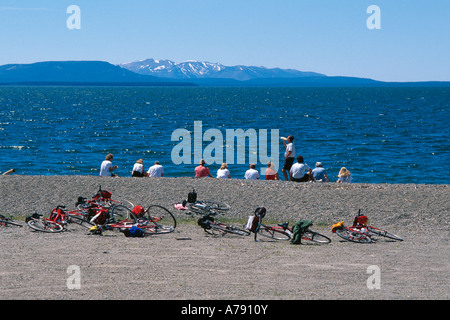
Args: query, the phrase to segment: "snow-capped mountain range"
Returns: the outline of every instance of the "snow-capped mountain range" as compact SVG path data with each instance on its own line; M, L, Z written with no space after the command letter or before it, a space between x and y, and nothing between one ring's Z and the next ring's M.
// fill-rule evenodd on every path
M270 68L250 66L225 66L219 63L214 63L202 61L195 61L191 60L180 62L176 62L169 60L165 60L146 59L144 60L120 64L119 66L130 71L143 75L149 75L172 79L220 79L232 79L242 81L256 79L280 78L324 77L326 75L312 72L306 72L290 69Z
M386 86L441 86L450 87L450 82L408 82L402 83L378 81L366 78L338 76L329 76L312 72L304 72L290 69L238 66L226 66L216 63L195 61L175 62L168 60L160 60L148 59L135 62L116 65L103 61L46 61L27 64L9 64L0 66L0 85L70 85L74 86L81 85L95 86L99 85L122 86L178 86L267 87L363 87Z

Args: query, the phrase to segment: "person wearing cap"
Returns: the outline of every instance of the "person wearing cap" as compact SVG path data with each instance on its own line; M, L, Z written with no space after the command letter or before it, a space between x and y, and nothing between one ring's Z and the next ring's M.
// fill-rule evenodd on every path
M119 167L116 165L113 166L112 164L113 156L112 154L108 154L105 158L106 159L102 162L100 170L100 176L117 176L113 173L111 173Z
M206 176L212 177L211 172L210 174L209 168L205 166L205 162L206 163L204 159L201 159L199 166L196 167L194 171L195 171L195 178L208 177Z
M138 159L134 165L132 171L132 177L143 177L147 175L145 172L143 164L143 160L142 159Z
M328 175L326 171L323 167L321 162L316 162L315 167L312 171L312 175L315 181L329 182L329 180Z

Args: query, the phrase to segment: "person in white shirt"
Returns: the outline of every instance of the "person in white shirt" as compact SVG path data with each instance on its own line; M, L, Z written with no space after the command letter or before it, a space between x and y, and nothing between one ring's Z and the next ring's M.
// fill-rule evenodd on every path
M352 175L350 171L344 167L342 167L338 175L338 180L335 182L340 183L351 183L352 181Z
M133 167L132 174L133 177L143 177L147 175L145 172L143 164L143 160L142 159L138 159L134 165Z
M312 171L310 167L306 164L302 162L304 162L303 156L299 155L298 157L297 155L297 163L293 164L290 170L291 181L302 182L306 182L312 180L311 175Z
M100 176L117 176L113 173L111 173L119 167L116 165L113 166L112 164L113 156L112 154L108 154L105 158L106 159L102 162L100 170Z
M220 168L217 172L217 176L216 177L220 179L230 179L231 177L230 172L227 168L227 164L225 163L223 163Z
M245 179L250 180L259 180L260 174L259 176L259 172L254 168L256 168L255 164L250 164L250 169L247 170L244 175Z
M289 172L289 176L290 174L290 170L296 156L295 147L293 143L294 138L293 135L289 135L287 138L281 137L282 138L284 147L286 148L284 156L285 156L285 162L282 169L283 177L284 175L285 180L288 180L288 176L287 172ZM291 180L292 177L290 176L290 180Z
M159 161L155 161L154 165L149 168L148 172L148 176L151 177L163 177L164 173L164 169L162 165L160 165Z

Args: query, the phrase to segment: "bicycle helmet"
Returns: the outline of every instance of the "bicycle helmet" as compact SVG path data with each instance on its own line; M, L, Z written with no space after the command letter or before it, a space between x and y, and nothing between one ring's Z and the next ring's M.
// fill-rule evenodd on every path
M255 217L256 215L259 219L263 219L265 217L266 213L266 208L264 207L257 207L255 211Z

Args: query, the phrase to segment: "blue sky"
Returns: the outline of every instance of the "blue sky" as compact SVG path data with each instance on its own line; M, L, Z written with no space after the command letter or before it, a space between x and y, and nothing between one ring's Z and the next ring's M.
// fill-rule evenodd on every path
M444 0L277 0L130 0L126 1L104 0L0 0L0 65L11 63L28 63L53 60L101 60L116 64L151 58L179 61L190 60L202 60L230 65L249 65L288 68L334 75L365 77L385 81L450 81L450 0ZM65 12L70 4L81 8L81 30L69 30L65 22L70 15ZM370 15L366 11L370 5L377 5L381 12L381 29L369 30L365 24Z

